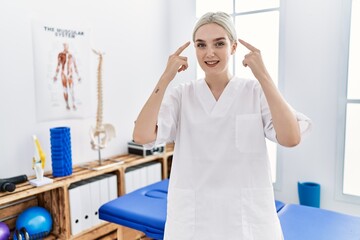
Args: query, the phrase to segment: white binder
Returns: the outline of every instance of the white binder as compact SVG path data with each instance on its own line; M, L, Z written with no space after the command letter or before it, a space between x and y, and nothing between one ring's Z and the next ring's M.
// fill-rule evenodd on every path
M126 194L145 186L161 181L162 177L162 166L160 162L153 162L149 163L146 163L141 165L128 168L125 173L125 192Z
M108 178L106 179L108 179L109 195L109 201L110 201L117 198L118 196L118 188L117 179L117 175L113 174L110 174Z
M81 232L82 228L81 207L81 195L80 188L78 188L76 184L71 184L69 188L69 198L70 210L71 230L71 234L74 235Z
M147 177L148 175L147 181L147 185L148 185L161 181L162 177L161 167L161 163L159 162L155 162L153 163L147 167Z
M134 166L133 175L133 190L136 190L140 188L141 184L141 174L140 167L136 166L135 168Z
M80 196L81 201L81 205L77 207L81 208L81 215L82 219L81 226L81 231L87 230L88 229L92 227L93 222L93 218L91 202L91 198L90 185L88 181L85 181L79 186L81 197Z
M103 204L108 202L109 200L109 195L108 178L107 180L106 176L102 175L100 179L99 178L100 192L100 205L104 205Z
M106 176L102 175L101 176L99 179L99 184L100 192L99 190L100 200L100 206L110 201L109 196L109 191L108 180ZM102 223L106 221L103 220L98 220Z
M100 185L99 178L95 178L89 183L90 187L90 194L91 206L91 210L92 226L95 226L103 222L103 221L99 219L99 215L98 211L100 206L101 206L100 192Z
M134 170L130 168L125 172L125 192L126 194L132 192L134 190L134 186L132 185L134 185L133 181L134 175Z
M138 188L140 188L144 187L148 185L148 176L147 172L148 174L147 168L148 170L148 166L144 166L139 168L139 176L140 174L139 184Z

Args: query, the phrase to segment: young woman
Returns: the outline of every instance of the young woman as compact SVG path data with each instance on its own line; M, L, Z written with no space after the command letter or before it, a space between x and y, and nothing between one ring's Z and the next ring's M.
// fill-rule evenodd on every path
M165 231L165 240L207 239L278 240L283 239L281 228L275 208L270 168L265 141L265 137L284 146L291 147L299 144L302 134L310 129L310 120L290 107L275 86L264 65L259 50L243 40L237 39L236 32L230 16L224 12L206 13L197 23L193 32L193 39L199 64L205 73L206 78L181 84L175 88L163 99L166 88L178 72L186 71L188 65L187 58L180 54L191 44L186 43L170 56L165 70L154 90L136 120L133 136L135 142L142 144L157 143L175 141L172 170L169 186L167 216ZM242 63L246 67L251 69L256 80L241 79L232 75L229 69L229 59L235 52L239 43L249 50Z

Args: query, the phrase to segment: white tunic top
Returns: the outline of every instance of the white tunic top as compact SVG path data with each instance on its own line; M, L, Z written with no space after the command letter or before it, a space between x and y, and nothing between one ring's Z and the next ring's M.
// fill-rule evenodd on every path
M270 166L267 153L265 137L276 142L276 134L273 126L270 112L266 99L259 83L254 80L247 80L234 77L228 84L217 102L204 79L185 83L173 89L163 100L158 119L158 130L156 143L175 141L175 146L168 195L167 219L165 229L165 240L215 240L224 239L259 240L282 240L282 233L275 207ZM310 128L310 120L302 114L294 111L300 124L302 134Z

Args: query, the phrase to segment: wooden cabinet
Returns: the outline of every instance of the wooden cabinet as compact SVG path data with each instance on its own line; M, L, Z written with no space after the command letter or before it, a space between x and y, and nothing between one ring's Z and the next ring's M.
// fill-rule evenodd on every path
M97 161L90 162L77 166L73 166L73 172L70 176L55 178L52 177L51 173L45 175L50 178L53 178L54 182L45 186L35 187L28 183L18 184L16 190L10 193L0 193L0 220L4 222L9 226L11 230L14 230L17 216L23 211L29 207L34 206L40 206L45 208L51 213L53 220L53 227L51 233L46 239L62 239L66 240L71 239L77 240L102 239L110 239L129 240L146 239L144 235L140 232L111 223L103 223L93 227L75 235L71 235L71 226L69 196L69 188L70 184L108 173L116 174L118 183L118 196L125 194L125 171L127 168L149 162L156 161L160 162L162 167L162 179L167 178L169 173L168 163L172 156L173 152L173 144L167 144L165 153L144 157L130 154L114 156L104 161L99 169ZM90 170L89 167L98 167L98 170Z

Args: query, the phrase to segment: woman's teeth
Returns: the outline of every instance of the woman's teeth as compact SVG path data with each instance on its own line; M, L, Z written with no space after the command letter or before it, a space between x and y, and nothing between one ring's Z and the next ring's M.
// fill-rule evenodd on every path
M205 61L206 64L211 65L217 64L219 61Z

